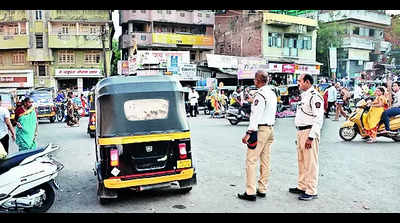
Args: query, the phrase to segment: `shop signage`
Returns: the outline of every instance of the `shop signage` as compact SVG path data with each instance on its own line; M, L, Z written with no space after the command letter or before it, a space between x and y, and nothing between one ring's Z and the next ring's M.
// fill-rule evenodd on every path
M282 73L282 64L270 63L269 62L268 71L270 73Z
M265 66L266 64L266 60L262 58L253 58L243 57L239 57L238 60L238 79L254 79L255 77L255 73L259 70L263 70L267 71L268 69L267 70Z
M101 76L102 76L101 71L100 69L55 69L55 76L69 76L82 77Z
M123 75L128 75L129 73L129 62L125 60L122 60L118 61L118 74Z
M183 44L187 45L204 46L214 46L213 36L195 35L174 34L157 33L153 33L152 36L152 42L154 43L169 44Z
M227 68L238 69L238 57L233 56L229 56L212 54L206 54L207 61L208 67L219 68Z
M144 65L151 65L155 66L159 68L169 68L174 67L171 69L175 69L175 67L176 63L179 67L179 64L190 63L190 52L188 51L142 51L138 50L137 53L137 69L145 69Z
M196 77L197 69L197 68L196 64L181 64L179 67L179 72L181 77L194 78Z
M10 87L14 88L25 87L25 88L29 87L33 87L33 71L31 70L0 70L0 87Z
M295 71L295 65L293 64L283 64L282 67L282 72L285 73L294 73Z
M295 65L295 74L305 74L316 75L320 74L320 66L318 65Z
M130 59L128 61L128 74L132 74L136 73L138 65L137 67L137 60L136 55L132 55Z

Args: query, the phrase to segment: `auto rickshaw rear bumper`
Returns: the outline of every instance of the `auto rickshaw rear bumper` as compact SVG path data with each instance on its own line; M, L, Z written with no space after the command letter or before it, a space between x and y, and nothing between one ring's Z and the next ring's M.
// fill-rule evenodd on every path
M176 174L165 175L152 177L148 177L136 179L126 180L121 179L121 177L115 178L114 177L104 180L104 188L115 189L126 188L143 186L154 185L171 182L176 181L184 181L185 187L190 186L187 184L196 184L196 175L193 167L188 169L185 169ZM176 170L171 170L174 171Z

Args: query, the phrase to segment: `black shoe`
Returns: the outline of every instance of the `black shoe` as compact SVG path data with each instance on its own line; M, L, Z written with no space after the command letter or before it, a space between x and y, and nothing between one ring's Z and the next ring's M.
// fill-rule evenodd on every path
M289 188L289 192L291 193L298 194L303 194L306 192L302 190L301 190L296 187L297 188Z
M242 194L238 194L238 198L244 200L252 201L256 201L256 195L247 195L246 192Z
M262 198L266 197L266 193L262 193L257 190L256 196L258 196Z
M318 195L309 195L305 193L303 195L302 193L299 197L298 196L299 200L309 201L313 199L317 199L318 197Z

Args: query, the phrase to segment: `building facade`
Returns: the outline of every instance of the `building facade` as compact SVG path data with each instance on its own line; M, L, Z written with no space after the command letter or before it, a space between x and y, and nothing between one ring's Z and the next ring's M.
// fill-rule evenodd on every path
M0 17L5 18L0 20L0 76L5 77L6 83L0 82L2 87L32 88L37 87L52 87L56 89L63 89L67 88L81 91L89 89L94 86L99 78L109 76L111 60L111 40L114 30L111 17L111 11L107 10L1 10ZM7 75L12 76L13 72L15 77L15 83L11 82L11 78L7 79ZM20 81L25 81L26 75L26 83Z
M266 60L269 66L268 71L276 85L289 84L295 82L298 74L307 73L313 74L316 77L319 73L321 63L316 62L316 47L317 29L318 25L316 20L312 19L287 15L272 13L266 11L256 10L228 10L223 13L216 15L215 33L216 43L215 54L246 57L260 57Z
M330 23L335 22L344 26L345 30L345 34L343 37L343 43L341 47L337 49L337 77L341 78L346 77L353 78L362 72L366 70L366 64L370 62L381 63L384 56L390 51L391 47L390 42L384 40L384 36L385 30L391 26L391 17L386 14L384 10L317 10L310 13L306 13L299 16L303 16L315 19L325 23Z

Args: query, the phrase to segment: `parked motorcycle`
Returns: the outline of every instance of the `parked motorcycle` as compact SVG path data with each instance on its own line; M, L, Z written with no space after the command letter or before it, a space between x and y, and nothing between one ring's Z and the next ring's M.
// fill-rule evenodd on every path
M54 146L51 143L44 147L24 152L20 152L7 156L5 160L0 160L0 212L19 212L40 213L45 212L53 205L55 198L55 193L54 189L59 189L59 188L55 181L59 171L65 166L50 157L49 153L59 149L59 146Z
M239 107L232 106L228 106L228 109L226 113L226 117L230 123L230 124L235 125L237 125L239 122L248 121L250 120L250 114L247 113L247 114Z
M362 117L366 115L369 109L366 101L363 99L357 103L355 111L350 115L348 120L343 124L339 130L339 134L342 139L346 141L352 141L359 133L363 139L370 138L366 133L364 126L363 118ZM390 118L390 126L392 130L397 133L380 133L385 129L384 124L380 124L378 131L377 137L385 137L390 138L397 142L400 142L400 116Z

